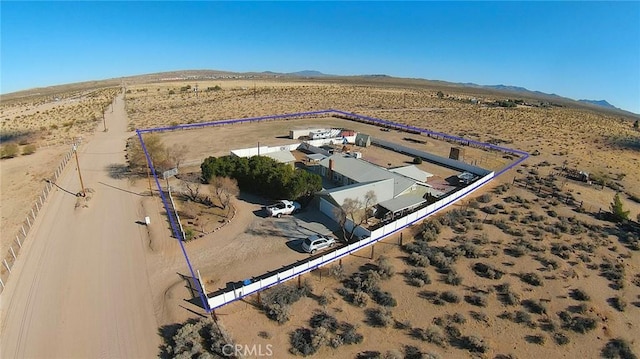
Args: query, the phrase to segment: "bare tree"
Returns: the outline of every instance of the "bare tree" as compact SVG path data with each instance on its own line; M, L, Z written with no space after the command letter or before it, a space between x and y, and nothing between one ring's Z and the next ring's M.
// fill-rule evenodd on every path
M223 209L227 209L227 214L230 210L229 205L231 198L236 196L240 193L238 185L237 180L227 177L215 177L211 184L213 191L221 204Z
M182 192L183 194L188 200L196 202L200 201L200 184L196 183L191 183L186 181L182 181L184 188Z
M175 145L167 149L167 156L168 160L175 168L179 168L181 163L185 160L188 149L187 145L181 144L175 144Z
M360 223L360 224L368 222L370 215L372 211L373 206L377 204L377 197L376 193L372 190L370 190L365 194L364 198L365 202L364 203L365 214L364 221Z
M363 203L359 198L354 199L350 198L346 198L341 206L334 209L334 213L343 232L343 237L348 243L352 240L354 236L356 228L367 222L370 215L371 209L377 202L377 197L374 191L370 190L365 194ZM348 221L349 220L353 223L353 227L348 231L346 226Z

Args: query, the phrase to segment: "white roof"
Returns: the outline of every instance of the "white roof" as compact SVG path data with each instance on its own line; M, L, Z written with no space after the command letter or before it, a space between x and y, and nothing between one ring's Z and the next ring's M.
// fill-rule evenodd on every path
M290 151L279 151L275 152L265 153L264 156L269 157L273 159L282 163L286 163L295 162L296 159Z
M433 174L427 172L419 169L414 165L409 165L407 166L389 169L390 172L398 173L402 175L420 182L425 182L428 178L433 176Z
M367 192L372 191L376 194L376 203L370 203L370 206L380 202L389 200L394 197L393 188L393 179L389 178L384 180L372 182L354 184L320 192L321 195L329 195L338 205L342 205L347 198L358 200L364 205L366 201L364 198Z

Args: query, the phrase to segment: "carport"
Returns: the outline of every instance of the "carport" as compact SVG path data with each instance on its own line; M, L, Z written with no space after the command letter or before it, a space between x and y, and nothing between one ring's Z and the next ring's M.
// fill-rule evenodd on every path
M404 195L385 201L378 203L378 207L383 209L384 218L392 218L401 217L410 212L416 208L428 201L420 196L408 194L409 195Z

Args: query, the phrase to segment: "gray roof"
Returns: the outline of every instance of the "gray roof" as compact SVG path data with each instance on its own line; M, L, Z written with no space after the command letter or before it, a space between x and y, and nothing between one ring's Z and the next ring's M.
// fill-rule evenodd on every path
M395 213L401 211L405 209L410 209L418 206L426 201L425 199L419 196L408 194L409 195L404 195L379 203L378 205L385 208L390 211Z
M427 178L432 177L433 174L423 171L419 169L414 165L405 166L389 169L390 172L398 173L402 175L421 182L426 182Z
M342 205L347 198L360 200L364 206L365 202L364 198L367 192L372 190L376 195L376 203L372 203L369 205L374 205L382 201L386 201L393 198L393 180L390 178L385 180L363 183L358 183L329 190L324 190L318 194L323 195L328 195L338 205Z
M275 160L280 162L285 163L295 162L296 159L290 151L279 151L275 152L265 153L264 156L269 157Z
M333 171L334 171L359 183L367 182L378 181L390 178L394 180L394 197L399 195L414 185L415 181L399 174L391 172L386 169L371 163L358 159L340 154L335 154L320 161L320 165L329 168L329 161L333 159Z

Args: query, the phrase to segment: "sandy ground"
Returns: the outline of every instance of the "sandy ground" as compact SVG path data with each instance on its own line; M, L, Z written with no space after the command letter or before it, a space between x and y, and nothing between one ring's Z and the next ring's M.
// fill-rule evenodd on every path
M80 149L80 158L86 187L94 190L86 208L76 208L76 198L57 190L48 200L47 207L38 219L31 238L15 266L8 286L2 294L2 358L45 358L151 357L157 354L159 339L155 334L158 325L154 313L144 254L146 229L135 222L142 218L136 203L139 196L130 192L128 182L111 178L106 170L107 165L124 162L123 152L126 136L127 121L121 96L113 114L108 114L109 132L98 133ZM67 188L79 188L74 166L69 166L59 181L60 186Z
M631 192L640 181L640 174L631 170L637 166L637 150L612 146L611 139L629 134L626 125L615 117L564 108L538 109L482 109L452 101L434 99L434 91L413 88L409 90L301 82L289 86L279 82L258 83L257 95L251 92L252 81L222 82L223 91L196 100L189 95L166 96L166 91L181 84L138 85L127 97L128 122L120 99L113 114L106 113L110 132L99 132L87 139L79 152L86 186L94 190L87 208L75 208L76 199L58 191L50 197L17 263L8 287L2 294L2 357L150 357L158 355L158 327L179 322L203 314L190 287L189 273L179 246L170 235L168 222L158 196L149 197L146 179L134 181L112 178L106 166L124 163L124 141L135 127L153 127L165 124L263 115L333 107L482 140L497 138L515 141L505 146L543 153L527 162L530 166L546 160L556 167L564 162L613 177L626 173L621 182ZM406 284L400 273L382 286L393 293L400 305L392 311L397 320L410 319L414 327L427 328L436 316L460 311L468 318L462 333L476 333L489 341L490 355L513 353L518 357L595 357L608 338L619 336L630 339L638 329L638 289L630 280L639 272L638 257L613 239L590 256L598 264L605 258L624 261L627 269L625 290L615 292L599 274L576 259L577 253L551 274L559 279L546 281L543 288L526 286L517 278L517 272L541 270L541 265L529 256L515 259L503 253L504 247L517 239L486 223L482 231L468 233L469 238L486 232L492 242L483 249L499 251L490 261L509 274L501 282L510 282L523 298L552 299L549 305L550 316L576 302L566 297L570 288L583 288L593 297L589 305L602 318L596 330L585 335L571 334L569 346L557 347L546 332L546 345L528 344L523 337L541 332L496 317L504 310L492 292L488 308L478 309L464 302L439 307L416 295L419 290ZM256 254L257 248L247 235L247 229L255 228L257 203L235 201L238 212L231 224L207 237L186 244L186 249L212 290L254 274L252 270L280 265ZM306 326L313 310L321 309L316 300L307 297L294 305L292 321L282 326L271 321L252 305L252 299L227 306L217 312L237 343L273 343L275 357L289 357L289 332L301 326ZM365 350L387 351L409 344L445 357L470 357L467 351L450 348L442 349L411 337L407 332L390 328L372 328L365 323L363 311L339 299L328 308L339 319L359 325L365 337L364 344L336 349L322 348L316 357L352 357ZM291 125L274 123L262 129L220 128L208 132L183 131L162 136L168 145L187 140L195 144L212 143L190 147L187 161L200 161L204 156L225 154L235 146L234 137L247 130L244 140L265 135L267 129L275 131L269 141L279 144ZM455 267L465 279L461 287L446 286L432 267L427 269L435 283L421 290L455 290L460 296L496 283L478 277L468 268L473 262L464 258ZM614 192L567 181L564 190L571 191L589 211L606 210ZM6 207L21 208L14 197L5 203L5 192L17 187L19 179L4 183L5 164L31 174L40 163L57 163L53 156L33 157L32 163L3 161L3 227ZM392 238L389 244L376 246L376 253L390 256L398 273L408 268ZM315 285L314 295L333 290L342 285L324 275L321 281L317 273L308 276ZM469 152L469 159L492 168L501 168L503 159ZM370 262L368 249L344 262L350 272ZM59 183L62 187L79 188L74 166L70 163ZM619 294L629 303L625 312L616 312L605 300ZM547 246L560 240L575 243L585 236L544 236L542 240ZM553 207L559 214L601 224L564 206ZM470 319L470 310L483 311L489 318L487 324ZM633 217L640 212L640 206L623 198ZM508 182L515 176L523 176L527 168L521 167L523 173L511 172L499 181ZM448 244L454 235L447 231L436 244ZM135 223L150 215L152 223L148 228ZM522 189L512 189L508 194L533 197ZM542 203L532 203L531 210L543 212ZM390 161L365 152L373 161ZM260 331L269 332L270 340L257 336ZM210 137L214 132L224 138L216 142ZM221 251L234 252L232 257L221 257ZM390 132L400 141L406 135ZM551 168L542 166L539 170L543 175ZM578 277L563 275L573 269ZM404 162L407 158L394 157L392 161ZM632 343L638 354L638 342Z

